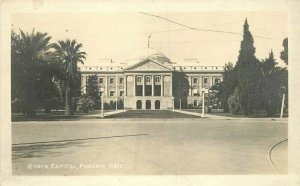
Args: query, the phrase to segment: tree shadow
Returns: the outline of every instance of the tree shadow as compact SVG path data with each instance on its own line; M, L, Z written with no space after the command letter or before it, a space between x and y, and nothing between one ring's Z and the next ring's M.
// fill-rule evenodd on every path
M93 146L88 144L91 140L96 140L114 138L131 137L135 137L148 135L150 134L133 134L129 135L109 136L104 137L84 138L68 140L46 141L40 142L26 143L12 144L12 160L14 160L22 158L31 158L49 156L58 156L63 153L59 152L58 149L69 148L73 146L82 147Z

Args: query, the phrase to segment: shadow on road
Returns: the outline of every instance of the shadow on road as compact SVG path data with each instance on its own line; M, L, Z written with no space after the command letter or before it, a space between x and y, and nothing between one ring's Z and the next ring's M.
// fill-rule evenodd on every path
M12 144L12 160L14 160L22 158L32 158L37 157L52 156L56 156L60 154L59 152L52 151L54 150L52 149L57 149L66 148L72 146L82 146L83 143L88 143L84 141L93 140L106 139L113 138L132 137L145 136L150 134L132 134L130 135L109 136L103 137L85 138L66 140L48 141L40 142L24 143Z

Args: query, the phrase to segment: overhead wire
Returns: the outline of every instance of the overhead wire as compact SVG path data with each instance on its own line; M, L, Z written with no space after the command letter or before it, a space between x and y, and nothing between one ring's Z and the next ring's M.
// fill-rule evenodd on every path
M216 30L208 29L199 28L193 27L180 23L176 21L171 20L157 15L144 12L140 12L138 13L142 14L158 18L175 24L192 30L202 31L209 32L222 33L229 34L240 35L244 35L241 33L229 31ZM254 35L253 37L261 38L266 39L273 39L269 37L267 37Z

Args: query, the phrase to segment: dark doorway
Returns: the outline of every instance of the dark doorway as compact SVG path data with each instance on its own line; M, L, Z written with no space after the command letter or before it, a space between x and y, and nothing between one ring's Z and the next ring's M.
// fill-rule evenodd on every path
M141 100L137 100L136 105L136 109L142 109L142 101Z
M155 102L155 109L160 109L160 102L161 101L157 100Z
M152 101L148 100L146 102L146 109L151 109L151 102Z

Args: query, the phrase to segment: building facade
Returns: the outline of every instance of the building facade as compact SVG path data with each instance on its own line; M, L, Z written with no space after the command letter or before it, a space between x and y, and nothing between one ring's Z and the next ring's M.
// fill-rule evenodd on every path
M165 109L197 107L201 104L203 94L202 90L204 88L208 89L215 84L223 80L224 67L220 66L201 66L193 59L184 61L189 65L178 65L172 62L163 54L155 49L148 48L139 53L135 58L117 66L113 64L100 66L84 66L80 68L81 74L81 82L82 92L86 94L86 86L87 78L92 75L96 75L98 78L98 84L99 90L105 104L110 105L110 108L115 107L129 109L148 109L152 110L159 109Z

